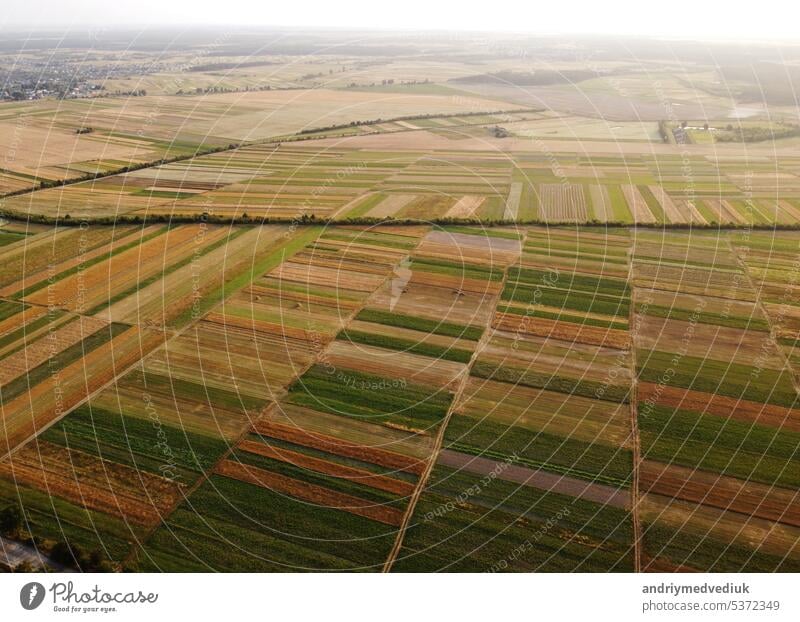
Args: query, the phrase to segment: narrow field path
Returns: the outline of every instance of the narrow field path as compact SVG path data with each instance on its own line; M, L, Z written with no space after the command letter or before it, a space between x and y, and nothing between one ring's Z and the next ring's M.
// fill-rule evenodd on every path
M492 300L492 311L488 315L483 334L463 372L452 401L436 435L431 455L423 472L420 477L404 514L395 542L383 567L383 572L390 572L402 547L403 540L416 506L442 450L443 442L446 429L460 401L469 379L471 369L477 358L487 344L492 332L492 321L494 317L494 310L506 283L509 268L515 264L509 263L504 270L503 277L498 292ZM527 238L527 232L520 242L520 254Z
M634 264L633 247L629 251L629 267L628 282L631 288L631 302L629 314L629 331L631 331L630 346L630 369L632 381L630 399L631 435L632 467L630 498L630 506L633 531L634 572L642 572L642 532L639 514L640 493L639 488L639 470L641 459L640 438L638 424L638 383L636 349L636 312L635 289L633 285L633 268Z
M316 355L305 368L298 372L291 381L281 388L275 388L272 392L272 399L256 416L247 422L236 438L231 440L227 449L185 492L162 516L160 521L146 532L137 543L133 546L125 559L126 562L135 560L142 546L176 509L180 504L205 483L230 457L233 452L247 436L255 425L266 417L273 408L277 407L281 399L288 394L289 387L309 369L322 360L327 354L331 343L336 343L334 339L320 348ZM387 281L396 276L394 269L385 278L365 300L360 306L352 310L341 326L346 329L360 311L366 307L374 295L383 288ZM408 252L407 257L416 250L416 246ZM417 245L421 242L424 236L420 236ZM398 264L403 260L399 259Z

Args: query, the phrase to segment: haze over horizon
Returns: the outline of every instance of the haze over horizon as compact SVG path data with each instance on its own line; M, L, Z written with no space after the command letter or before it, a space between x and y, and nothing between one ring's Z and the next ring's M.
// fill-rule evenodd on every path
M788 40L797 39L796 18L800 12L795 4L780 0L768 0L759 3L759 12L740 11L722 2L697 3L686 0L676 0L660 11L635 0L614 0L601 4L581 0L540 6L527 5L511 0L498 0L488 5L476 2L436 4L419 0L408 0L392 17L391 23L387 23L384 10L363 0L342 0L336 3L313 2L300 4L268 5L245 0L230 0L223 4L206 0L177 0L168 3L145 0L127 5L113 5L97 0L63 3L56 0L6 0L0 23L4 29L41 30L59 28L106 28L158 26L163 27L231 26L331 28L505 32L529 32L533 34L589 34L659 36L686 38L724 39Z

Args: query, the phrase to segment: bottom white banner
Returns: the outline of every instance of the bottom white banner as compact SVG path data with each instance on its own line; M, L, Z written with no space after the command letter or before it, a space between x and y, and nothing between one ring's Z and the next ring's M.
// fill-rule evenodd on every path
M797 575L649 574L634 575L536 574L343 575L237 574L216 575L206 574L158 575L138 574L0 574L0 613L3 619L23 620L107 618L117 620L166 619L170 616L200 615L204 619L246 615L268 620L309 620L317 617L333 621L408 621L413 617L428 621L439 618L481 622L506 619L550 619L566 616L569 621L584 615L586 620L611 619L615 621L675 618L721 620L799 620Z

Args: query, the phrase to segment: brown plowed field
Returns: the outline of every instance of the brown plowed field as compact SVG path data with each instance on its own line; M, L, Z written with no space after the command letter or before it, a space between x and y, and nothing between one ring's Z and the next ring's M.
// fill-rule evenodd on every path
M156 475L104 460L85 453L67 449L51 443L39 441L27 445L0 465L0 472L18 482L90 509L120 517L140 525L153 526L179 501L183 494L180 485Z
M412 493L415 486L407 481L399 480L362 469L348 466L282 448L275 448L267 444L245 440L238 445L241 450L258 455L263 456L327 475L353 481L360 484L395 494L406 496Z
M800 528L800 492L773 487L675 465L669 465L646 460L641 462L639 469L641 491L658 494L787 524Z
M400 526L403 513L395 508L377 505L371 502L349 495L332 491L322 487L228 460L225 460L214 469L217 474L262 487L281 494L285 494L308 503L341 510L392 526Z
M641 381L638 385L638 396L640 401L652 400L657 405L709 414L750 423L756 423L793 431L800 431L800 410L732 398L675 387L662 386Z
M349 444L337 438L307 432L302 429L266 420L254 423L253 431L260 434L299 445L315 449L339 456L351 458L365 462L418 475L424 471L424 462L418 459L394 452L379 448Z
M630 344L630 337L627 331L586 326L573 323L542 318L529 318L514 314L497 313L491 324L494 328L512 332L516 331L538 336L621 349L628 349Z

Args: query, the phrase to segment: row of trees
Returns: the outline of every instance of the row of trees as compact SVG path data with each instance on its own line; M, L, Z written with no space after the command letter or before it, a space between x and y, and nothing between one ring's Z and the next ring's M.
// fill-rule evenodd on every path
M0 510L0 534L8 538L29 546L46 556L56 564L84 572L114 572L118 570L117 566L98 548L90 550L65 540L59 540L34 536L26 529L27 521L19 504L13 504ZM45 570L25 560L12 569L16 572L34 572Z

